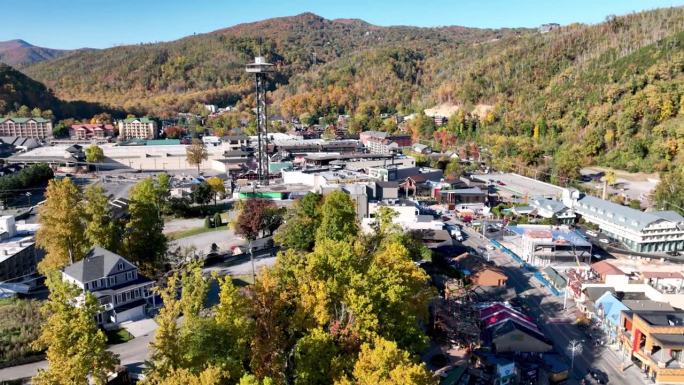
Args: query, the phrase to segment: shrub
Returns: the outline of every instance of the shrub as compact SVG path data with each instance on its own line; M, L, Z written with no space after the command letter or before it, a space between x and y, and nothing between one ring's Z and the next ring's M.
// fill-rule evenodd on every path
M221 214L217 212L213 216L213 221L214 227L218 227L222 225L222 221Z
M32 300L9 299L0 301L0 365L39 353L32 348L31 343L40 335L40 329L44 319L40 311L40 302Z

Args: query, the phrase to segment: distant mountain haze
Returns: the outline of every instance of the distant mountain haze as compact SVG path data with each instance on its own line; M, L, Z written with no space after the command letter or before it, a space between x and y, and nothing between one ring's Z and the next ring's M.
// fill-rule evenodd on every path
M0 62L16 67L26 66L40 62L54 59L65 55L74 51L71 50L61 50L34 46L24 40L16 39L7 41L0 41Z

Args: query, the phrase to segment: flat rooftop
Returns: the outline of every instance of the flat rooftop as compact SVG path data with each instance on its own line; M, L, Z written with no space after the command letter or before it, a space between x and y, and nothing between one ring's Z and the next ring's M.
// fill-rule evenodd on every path
M535 225L528 226L524 225L518 225L514 226L507 226L507 230L523 237L523 235L534 238L551 238L554 244L571 244L577 246L589 247L591 244L574 230L567 228L553 226Z
M526 196L530 198L535 197L556 198L560 198L562 194L563 188L514 173L493 173L491 174L480 174L472 175L471 178L475 180L487 183L491 183L500 193L513 196L514 195L521 198Z

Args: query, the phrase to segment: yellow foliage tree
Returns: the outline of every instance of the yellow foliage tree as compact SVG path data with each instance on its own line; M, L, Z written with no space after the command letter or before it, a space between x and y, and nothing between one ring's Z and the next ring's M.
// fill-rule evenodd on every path
M46 254L43 260L39 263L38 268L41 273L45 274L51 270L56 270L81 259L87 246L84 231L84 212L81 203L81 193L76 185L68 177L61 180L52 179L49 183L45 194L46 199L39 211L39 219L40 227L36 235L36 245L45 250Z
M407 352L403 351L397 347L396 343L378 338L372 344L366 343L361 346L361 351L353 369L353 379L346 378L336 381L334 385L436 385L437 381L424 365L415 363Z
M53 271L48 274L47 285L50 290L49 298L42 310L48 318L43 326L41 334L34 344L37 349L47 349L48 368L44 370L41 369L31 382L37 385L61 385L88 384L88 377L97 385L103 385L107 383L107 375L112 372L119 359L112 353L106 350L106 335L96 326L95 317L100 309L99 301L90 293L85 293L81 303L77 307L73 300L82 293L77 287L64 282L58 272Z

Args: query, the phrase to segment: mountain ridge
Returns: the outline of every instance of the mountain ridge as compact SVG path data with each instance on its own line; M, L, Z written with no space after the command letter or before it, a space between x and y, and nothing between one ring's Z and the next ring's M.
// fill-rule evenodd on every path
M0 62L16 67L26 66L44 61L48 61L71 53L74 50L64 50L41 47L33 45L21 39L14 39L6 41L0 41Z

